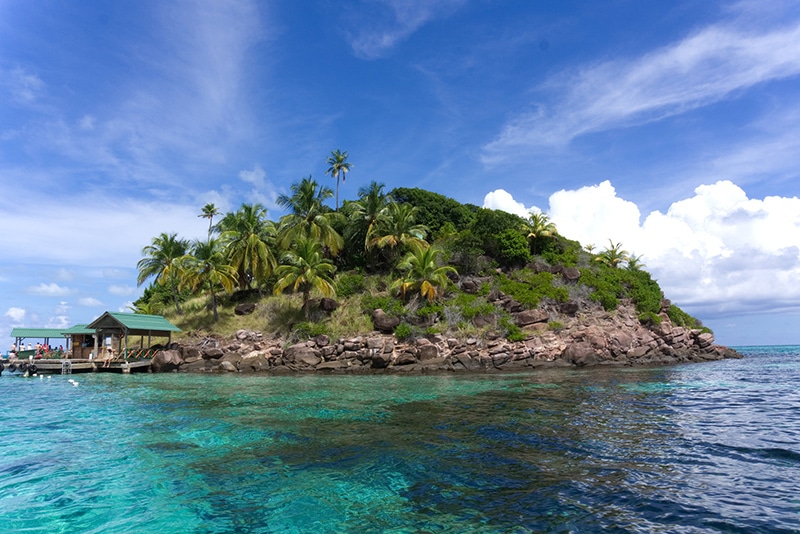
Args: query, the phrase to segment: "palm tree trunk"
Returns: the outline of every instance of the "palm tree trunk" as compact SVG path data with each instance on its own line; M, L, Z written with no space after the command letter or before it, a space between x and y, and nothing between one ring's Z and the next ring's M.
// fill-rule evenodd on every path
M210 288L210 294L212 303L212 307L214 319L215 323L219 320L219 316L217 306L214 289L213 286L213 282L209 282Z
M179 306L177 286L176 281L174 275L171 279L171 285L174 304L176 308L177 315L182 315L182 311Z
M306 321L310 321L310 288L307 287L303 289L303 306L304 316Z

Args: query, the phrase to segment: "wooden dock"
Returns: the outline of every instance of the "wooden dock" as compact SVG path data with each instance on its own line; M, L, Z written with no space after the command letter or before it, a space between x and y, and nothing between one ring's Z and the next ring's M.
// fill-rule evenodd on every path
M113 361L105 368L103 360L71 359L62 359L58 360L48 359L39 359L32 362L36 367L38 374L69 374L93 372L106 372L128 374L132 372L150 372L151 359L144 359L133 361ZM24 362L31 363L27 360L18 360L18 363ZM4 360L6 366L9 364Z

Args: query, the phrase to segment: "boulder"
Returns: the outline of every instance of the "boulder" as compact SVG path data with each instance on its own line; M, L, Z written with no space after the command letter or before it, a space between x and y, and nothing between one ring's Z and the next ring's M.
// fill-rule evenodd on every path
M296 363L307 366L315 366L321 362L320 352L304 343L297 343L299 344L292 345L283 351L284 361L288 363Z
M335 300L330 298L322 298L319 304L319 308L323 311L330 313L334 311L339 307L339 303Z
M151 362L151 367L154 372L170 372L179 368L183 362L178 351L174 350L167 350L165 351L160 351L156 353Z
M212 347L204 350L202 354L204 359L208 360L215 359L220 359L224 354L223 350L217 347Z
M548 321L549 315L547 311L540 309L534 309L532 310L525 310L515 315L515 321L518 326L525 326L536 323Z
M397 317L389 316L381 309L375 309L372 314L372 318L373 324L376 330L386 333L392 333L399 324L401 320Z
M574 364L578 366L592 365L597 363L598 359L595 351L589 342L582 341L568 345L560 357L566 361Z
M560 304L558 307L559 312L566 315L574 316L579 310L579 302L571 300Z
M224 361L219 364L219 369L220 371L231 372L238 372L238 369L232 362L228 361Z
M371 367L380 369L388 367L392 360L391 355L386 353L381 352L377 352L372 355L371 362Z
M432 360L439 357L439 350L437 345L432 344L428 343L430 344L419 346L418 351L419 360L422 361Z
M564 268L561 274L564 279L570 282L575 282L580 278L581 274L580 270L577 268L572 267L568 268Z
M247 315L251 314L255 310L256 304L254 303L241 303L236 306L234 310L235 315Z

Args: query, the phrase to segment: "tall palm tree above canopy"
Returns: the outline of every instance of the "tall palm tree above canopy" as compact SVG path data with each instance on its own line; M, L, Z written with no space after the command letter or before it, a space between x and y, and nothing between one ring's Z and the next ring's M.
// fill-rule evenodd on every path
M195 290L199 287L207 287L210 295L214 320L219 321L216 296L216 288L220 287L230 294L232 292L237 280L237 273L235 268L228 263L223 246L218 239L210 239L206 241L197 240L192 243L191 254L184 255L179 261L181 276L181 286Z
M169 282L177 314L182 314L179 304L178 297L179 274L177 264L178 260L186 254L189 244L186 240L179 239L176 234L161 233L160 235L152 239L152 243L142 249L143 258L137 263L138 274L137 283L140 287L148 278L155 277L156 282L162 284Z
M342 237L331 224L341 215L332 212L324 206L323 202L333 195L332 189L324 186L319 186L310 176L291 186L291 195L281 195L277 198L276 203L290 212L281 218L278 229L278 246L286 251L294 241L304 238L317 240L334 255L338 254L344 244Z
M221 234L220 239L225 248L227 259L237 272L239 289L248 289L253 281L259 286L272 272L276 264L276 255L274 251L276 231L274 223L267 219L267 210L260 204L244 204L234 213L227 213L217 226Z
M208 203L202 208L201 212L197 217L203 218L207 218L209 221L208 233L208 237L210 240L212 230L213 220L214 217L221 214L218 208L212 203Z
M310 291L315 288L327 297L335 296L335 290L333 284L333 274L336 269L332 262L324 257L322 249L319 242L308 238L301 238L284 254L281 265L276 268L277 281L274 288L274 294L279 294L289 287L295 292L301 292L303 297L303 303L302 307L305 319L310 321Z
M336 212L339 208L339 181L341 177L342 184L345 181L347 172L349 172L353 164L346 161L349 156L347 151L343 152L338 149L333 151L327 160L329 167L325 173L335 177L337 181L336 186Z

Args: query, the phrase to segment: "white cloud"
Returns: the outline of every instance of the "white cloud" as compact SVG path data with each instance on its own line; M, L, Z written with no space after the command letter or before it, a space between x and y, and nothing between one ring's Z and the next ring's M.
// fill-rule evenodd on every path
M4 72L0 71L0 79L5 81L1 84L6 86L11 96L12 100L20 104L30 104L37 100L37 99L45 87L45 83L35 74L30 73L21 67L18 67L10 71Z
M510 193L502 189L499 189L488 193L484 196L483 208L500 210L515 214L520 216L526 218L532 213L542 211L535 207L527 208L521 203L515 200Z
M64 315L68 312L71 307L66 301L60 301L56 307L55 309L55 313L57 314Z
M541 147L566 144L582 134L655 121L722 100L763 82L800 75L800 21L791 19L762 31L750 29L754 17L750 15L707 27L677 42L636 58L623 58L583 67L575 72L563 73L549 81L539 89L557 99L554 104L532 103L533 110L522 114L505 125L499 136L485 147L484 160L488 162L504 158L523 147Z
M26 312L24 309L17 307L10 307L3 316L8 317L15 323L21 323L25 320L26 316Z
M69 295L71 291L67 287L62 287L55 283L45 284L47 283L42 283L37 286L28 287L28 292L35 295L52 297L55 296L65 296Z
M84 115L77 123L79 129L82 130L90 131L95 129L96 118L90 115Z
M62 315L57 315L49 318L44 328L61 328L65 329L73 326L68 316Z
M134 295L138 293L138 288L130 286L124 285L112 285L108 287L108 292L113 295L120 296L129 296Z
M366 59L374 59L382 56L399 42L405 40L418 29L433 20L447 16L464 4L466 0L380 0L379 5L384 6L391 12L391 16L387 17L379 15L368 17L364 15L365 10L360 8L359 15L355 20L351 21L358 30L347 37L356 56Z
M263 187L266 175L266 173L262 167L257 165L251 170L243 170L239 172L240 179L257 187Z
M86 307L101 306L104 304L99 300L93 297L85 297L78 300L78 305Z
M634 203L618 197L611 183L607 182L570 191L564 190L551 195L548 214L562 235L586 245L591 243L602 251L611 241L621 243L628 252L641 256L648 269L660 283L668 298L702 316L717 316L779 309L800 311L800 199L793 197L767 197L763 199L750 199L741 188L727 180L697 187L693 196L673 203L665 213L653 211L642 221L639 209Z

